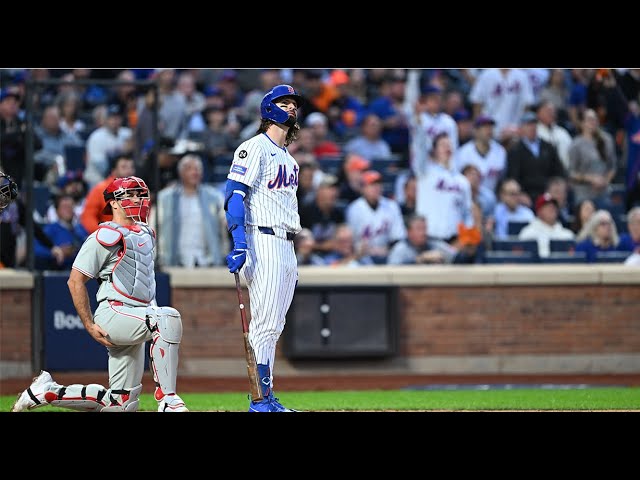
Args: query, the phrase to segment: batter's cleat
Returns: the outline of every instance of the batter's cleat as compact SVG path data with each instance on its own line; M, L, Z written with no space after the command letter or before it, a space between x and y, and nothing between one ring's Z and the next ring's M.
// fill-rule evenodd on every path
M258 402L250 402L249 412L297 412L297 410L289 409L280 404L277 398L273 396L272 391L267 397L262 400Z
M158 412L187 412L189 411L184 402L177 394L167 394L162 397L158 404Z
M21 412L27 410L32 410L49 404L48 403L45 398L45 393L55 384L49 372L42 370L38 376L34 377L30 386L18 396L10 412Z

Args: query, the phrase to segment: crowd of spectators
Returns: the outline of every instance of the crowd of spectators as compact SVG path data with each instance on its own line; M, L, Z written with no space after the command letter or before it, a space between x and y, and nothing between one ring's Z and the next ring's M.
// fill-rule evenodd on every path
M298 197L302 230L295 243L300 265L351 265L513 262L534 240L535 250L516 261L627 261L640 255L640 69L54 69L0 70L0 169L14 177L24 191L28 118L33 126L34 223L36 269L68 269L81 242L110 216L103 214L102 190L115 177L137 174L146 180L152 190L152 225L159 230L159 264L192 268L223 265L229 243L222 206L224 184L235 148L257 131L262 96L275 84L290 83L306 100L299 110L300 136L288 149L300 165ZM25 266L24 197L1 213L2 266ZM60 80L32 86L33 111L27 112L26 81ZM118 80L112 86L102 80Z

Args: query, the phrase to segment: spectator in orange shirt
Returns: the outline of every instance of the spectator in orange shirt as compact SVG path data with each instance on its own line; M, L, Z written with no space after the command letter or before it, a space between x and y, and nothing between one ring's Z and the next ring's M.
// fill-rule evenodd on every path
M102 213L106 203L104 200L103 193L107 186L116 178L127 177L135 174L135 166L133 158L130 153L121 153L114 157L110 175L105 179L94 186L87 195L83 210L80 217L80 222L87 232L90 234L97 230L99 223L112 220L113 216Z

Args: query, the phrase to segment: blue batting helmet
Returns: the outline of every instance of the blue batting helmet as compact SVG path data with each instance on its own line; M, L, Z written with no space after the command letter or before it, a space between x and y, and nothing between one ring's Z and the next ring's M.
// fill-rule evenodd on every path
M284 97L294 98L299 108L303 100L301 96L297 94L293 87L289 85L284 84L273 87L263 98L261 102L261 118L272 120L278 123L285 123L289 117L287 113L276 105L277 100Z

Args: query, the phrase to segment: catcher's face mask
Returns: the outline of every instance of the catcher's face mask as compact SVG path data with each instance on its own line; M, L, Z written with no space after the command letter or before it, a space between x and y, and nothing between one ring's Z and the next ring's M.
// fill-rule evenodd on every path
M7 175L0 171L0 212L4 210L18 195L18 190L17 185L10 176Z
M107 204L102 213L112 214L112 210L109 201L116 200L125 213L127 217L139 222L147 223L149 211L151 207L149 190L145 182L138 177L132 176L131 177L117 178L106 188L103 195Z

